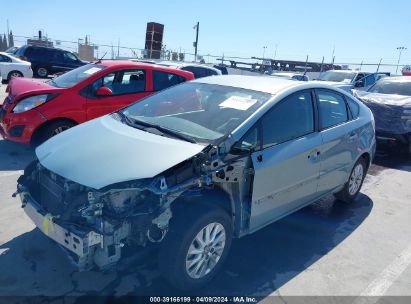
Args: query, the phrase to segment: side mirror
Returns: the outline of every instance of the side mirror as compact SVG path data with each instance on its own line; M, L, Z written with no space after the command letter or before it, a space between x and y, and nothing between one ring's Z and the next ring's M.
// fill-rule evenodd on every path
M237 142L231 147L230 152L231 154L236 155L248 155L254 152L254 148L250 146L250 147L245 146L242 142Z
M112 90L107 87L103 86L101 87L96 91L96 95L102 97L106 96L110 96L113 95Z

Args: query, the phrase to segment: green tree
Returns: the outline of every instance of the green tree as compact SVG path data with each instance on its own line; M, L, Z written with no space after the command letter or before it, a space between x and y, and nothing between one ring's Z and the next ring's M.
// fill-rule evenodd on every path
M2 37L0 34L0 51L4 51L5 50Z
M9 48L12 47L14 47L14 39L12 31L10 31L8 39L8 44Z
M8 49L7 38L6 39L6 34L4 34L3 37L3 51Z

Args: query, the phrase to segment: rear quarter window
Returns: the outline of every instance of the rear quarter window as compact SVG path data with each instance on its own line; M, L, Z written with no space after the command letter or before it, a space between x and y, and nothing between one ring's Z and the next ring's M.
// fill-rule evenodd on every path
M351 113L353 118L358 118L359 114L359 106L358 102L357 102L351 98L350 97L346 97L347 102Z

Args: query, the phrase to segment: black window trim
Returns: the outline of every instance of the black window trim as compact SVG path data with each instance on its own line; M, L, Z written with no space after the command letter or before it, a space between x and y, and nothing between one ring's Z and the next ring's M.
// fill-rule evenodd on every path
M324 131L335 127L341 125L348 123L353 120L352 119L352 115L347 102L345 95L331 89L325 88L316 88L314 89L315 93L318 112L319 122L318 120L319 126L319 132ZM318 93L320 91L327 91L337 95L341 96L345 104L345 106L347 113L347 120L343 122L324 128L321 124L321 114L319 106L319 102Z
M356 103L358 107L358 111L360 112L360 106L357 101L355 101L354 97L350 98L349 96L344 96L346 102L347 108L348 106L349 114L350 118L349 121L354 121L358 119L359 119L360 115L360 113L355 117L353 114L349 105L348 99L352 99L352 101Z
M150 91L146 90L146 92L159 92L163 90L177 85L182 84L188 81L184 76L174 73L170 71L171 72L160 70L153 69L151 70L152 80L152 90ZM171 74L184 79L184 81L172 86L159 90L155 90L154 87L154 72L158 72L162 73ZM147 90L147 85L146 88Z
M101 76L90 84L84 88L79 91L80 95L89 99L101 99L105 98L121 96L125 95L136 94L149 93L154 91L148 90L147 91L148 80L147 82L148 69L142 68L135 69L131 68L133 69L123 69L111 71ZM116 94L105 96L97 96L92 92L91 91L92 85L97 81L112 73L115 73L115 79L117 79L118 75L118 73L123 72L123 73L129 71L134 71L136 70L140 70L144 71L146 77L145 82L145 89L144 91L129 93ZM86 94L87 96L84 95Z
M255 148L251 153L255 152L262 151L269 148L295 140L305 137L310 134L318 132L319 128L319 119L314 91L313 89L303 89L292 93L284 97L279 101L277 102L260 117L245 133L238 142L241 142L248 133L251 130L255 127L257 128L259 145L255 147ZM262 121L266 115L275 110L277 106L284 102L285 100L294 95L303 93L304 92L308 92L311 96L311 103L312 103L314 118L313 116L314 127L313 131L280 143L271 144L271 145L264 148L263 137L263 132Z

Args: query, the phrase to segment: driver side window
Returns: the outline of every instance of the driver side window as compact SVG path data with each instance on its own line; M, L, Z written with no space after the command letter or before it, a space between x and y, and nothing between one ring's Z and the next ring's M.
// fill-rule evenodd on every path
M145 92L146 80L146 75L145 70L124 70L107 74L93 83L91 87L91 93L93 97L96 97L96 93L99 88L103 86L109 88L112 92L112 96L119 95L140 93L141 92Z
M114 78L115 78L115 73L110 73L97 80L93 83L91 88L92 94L93 95L95 96L97 91L100 87L105 86L112 90Z

